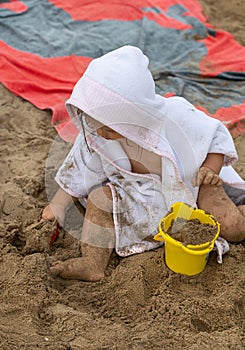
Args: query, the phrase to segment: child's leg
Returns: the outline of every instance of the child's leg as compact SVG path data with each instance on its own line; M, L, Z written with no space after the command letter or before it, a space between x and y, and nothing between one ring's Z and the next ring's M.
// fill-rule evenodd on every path
M245 239L245 205L237 206L233 203L226 193L222 186L203 185L200 187L197 204L199 208L204 210L212 214L215 218L221 225L221 236L231 242L239 242Z
M104 277L104 272L108 265L111 253L112 253L114 245L114 224L112 214L112 197L110 188L106 186L98 188L91 192L88 198L87 205L82 232L82 242L81 247L82 257L72 259L62 262L59 261L52 265L50 269L51 273L60 276L64 278L77 279L88 281L97 281Z

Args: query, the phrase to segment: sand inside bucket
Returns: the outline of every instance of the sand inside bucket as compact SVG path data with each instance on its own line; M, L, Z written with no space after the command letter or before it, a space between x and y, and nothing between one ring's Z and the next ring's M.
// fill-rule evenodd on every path
M215 236L217 232L217 227L213 227L212 225L208 224L203 224L197 219L187 220L182 218L178 218L173 221L167 232L172 238L186 246L189 245L197 245L212 241Z

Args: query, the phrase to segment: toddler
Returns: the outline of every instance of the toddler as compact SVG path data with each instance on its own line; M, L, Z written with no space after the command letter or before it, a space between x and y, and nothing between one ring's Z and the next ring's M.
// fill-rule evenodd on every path
M50 269L53 274L66 278L79 279L86 281L98 281L103 277L113 249L122 257L156 248L161 244L152 238L158 231L158 224L174 202L182 201L211 213L221 223L221 236L232 242L241 242L245 237L245 183L230 165L237 160L237 154L231 137L225 126L219 121L204 114L183 98L179 97L165 98L155 93L155 85L148 67L148 59L138 47L124 46L92 61L89 65L85 73L75 86L70 98L66 103L67 110L79 132L73 147L55 177L59 188L48 206L43 210L42 219L47 220L57 219L62 226L66 212L75 198L86 208L81 237L81 257L53 264Z

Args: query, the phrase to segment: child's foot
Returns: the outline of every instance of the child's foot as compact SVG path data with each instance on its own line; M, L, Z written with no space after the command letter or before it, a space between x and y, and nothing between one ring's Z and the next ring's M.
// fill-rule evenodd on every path
M81 257L77 258L69 259L63 262L59 261L55 262L50 268L50 272L54 275L58 275L63 278L68 279L77 279L85 281L99 281L104 277L104 273L101 269L92 258L86 257Z

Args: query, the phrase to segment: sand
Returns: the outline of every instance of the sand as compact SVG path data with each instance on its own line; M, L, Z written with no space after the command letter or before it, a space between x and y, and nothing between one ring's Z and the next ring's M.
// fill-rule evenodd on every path
M61 350L109 350L190 349L244 349L244 244L230 244L230 251L225 257L222 265L217 264L216 256L213 252L204 271L197 276L189 277L173 273L163 263L163 248L153 251L123 259L114 255L105 277L102 281L94 283L86 283L78 281L68 281L52 277L49 272L49 267L53 260L79 256L78 241L70 235L62 233L50 249L49 241L55 226L51 223L42 226L38 221L41 209L47 204L47 198L45 188L45 168L50 148L56 135L50 124L50 112L38 110L29 103L16 96L0 85L1 125L0 133L1 141L0 193L1 197L0 230L1 261L0 278L1 293L0 316L0 349L5 350L38 349ZM241 1L201 0L206 12L213 24L233 33L238 41L243 44L245 3ZM235 140L240 158L236 166L241 176L245 177L245 134Z
M193 219L188 221L182 218L178 218L172 221L171 225L167 231L168 235L172 237L175 240L181 242L184 246L193 245L198 245L207 243L212 241L217 233L217 226L213 226L209 224L205 224L201 223L198 219Z

